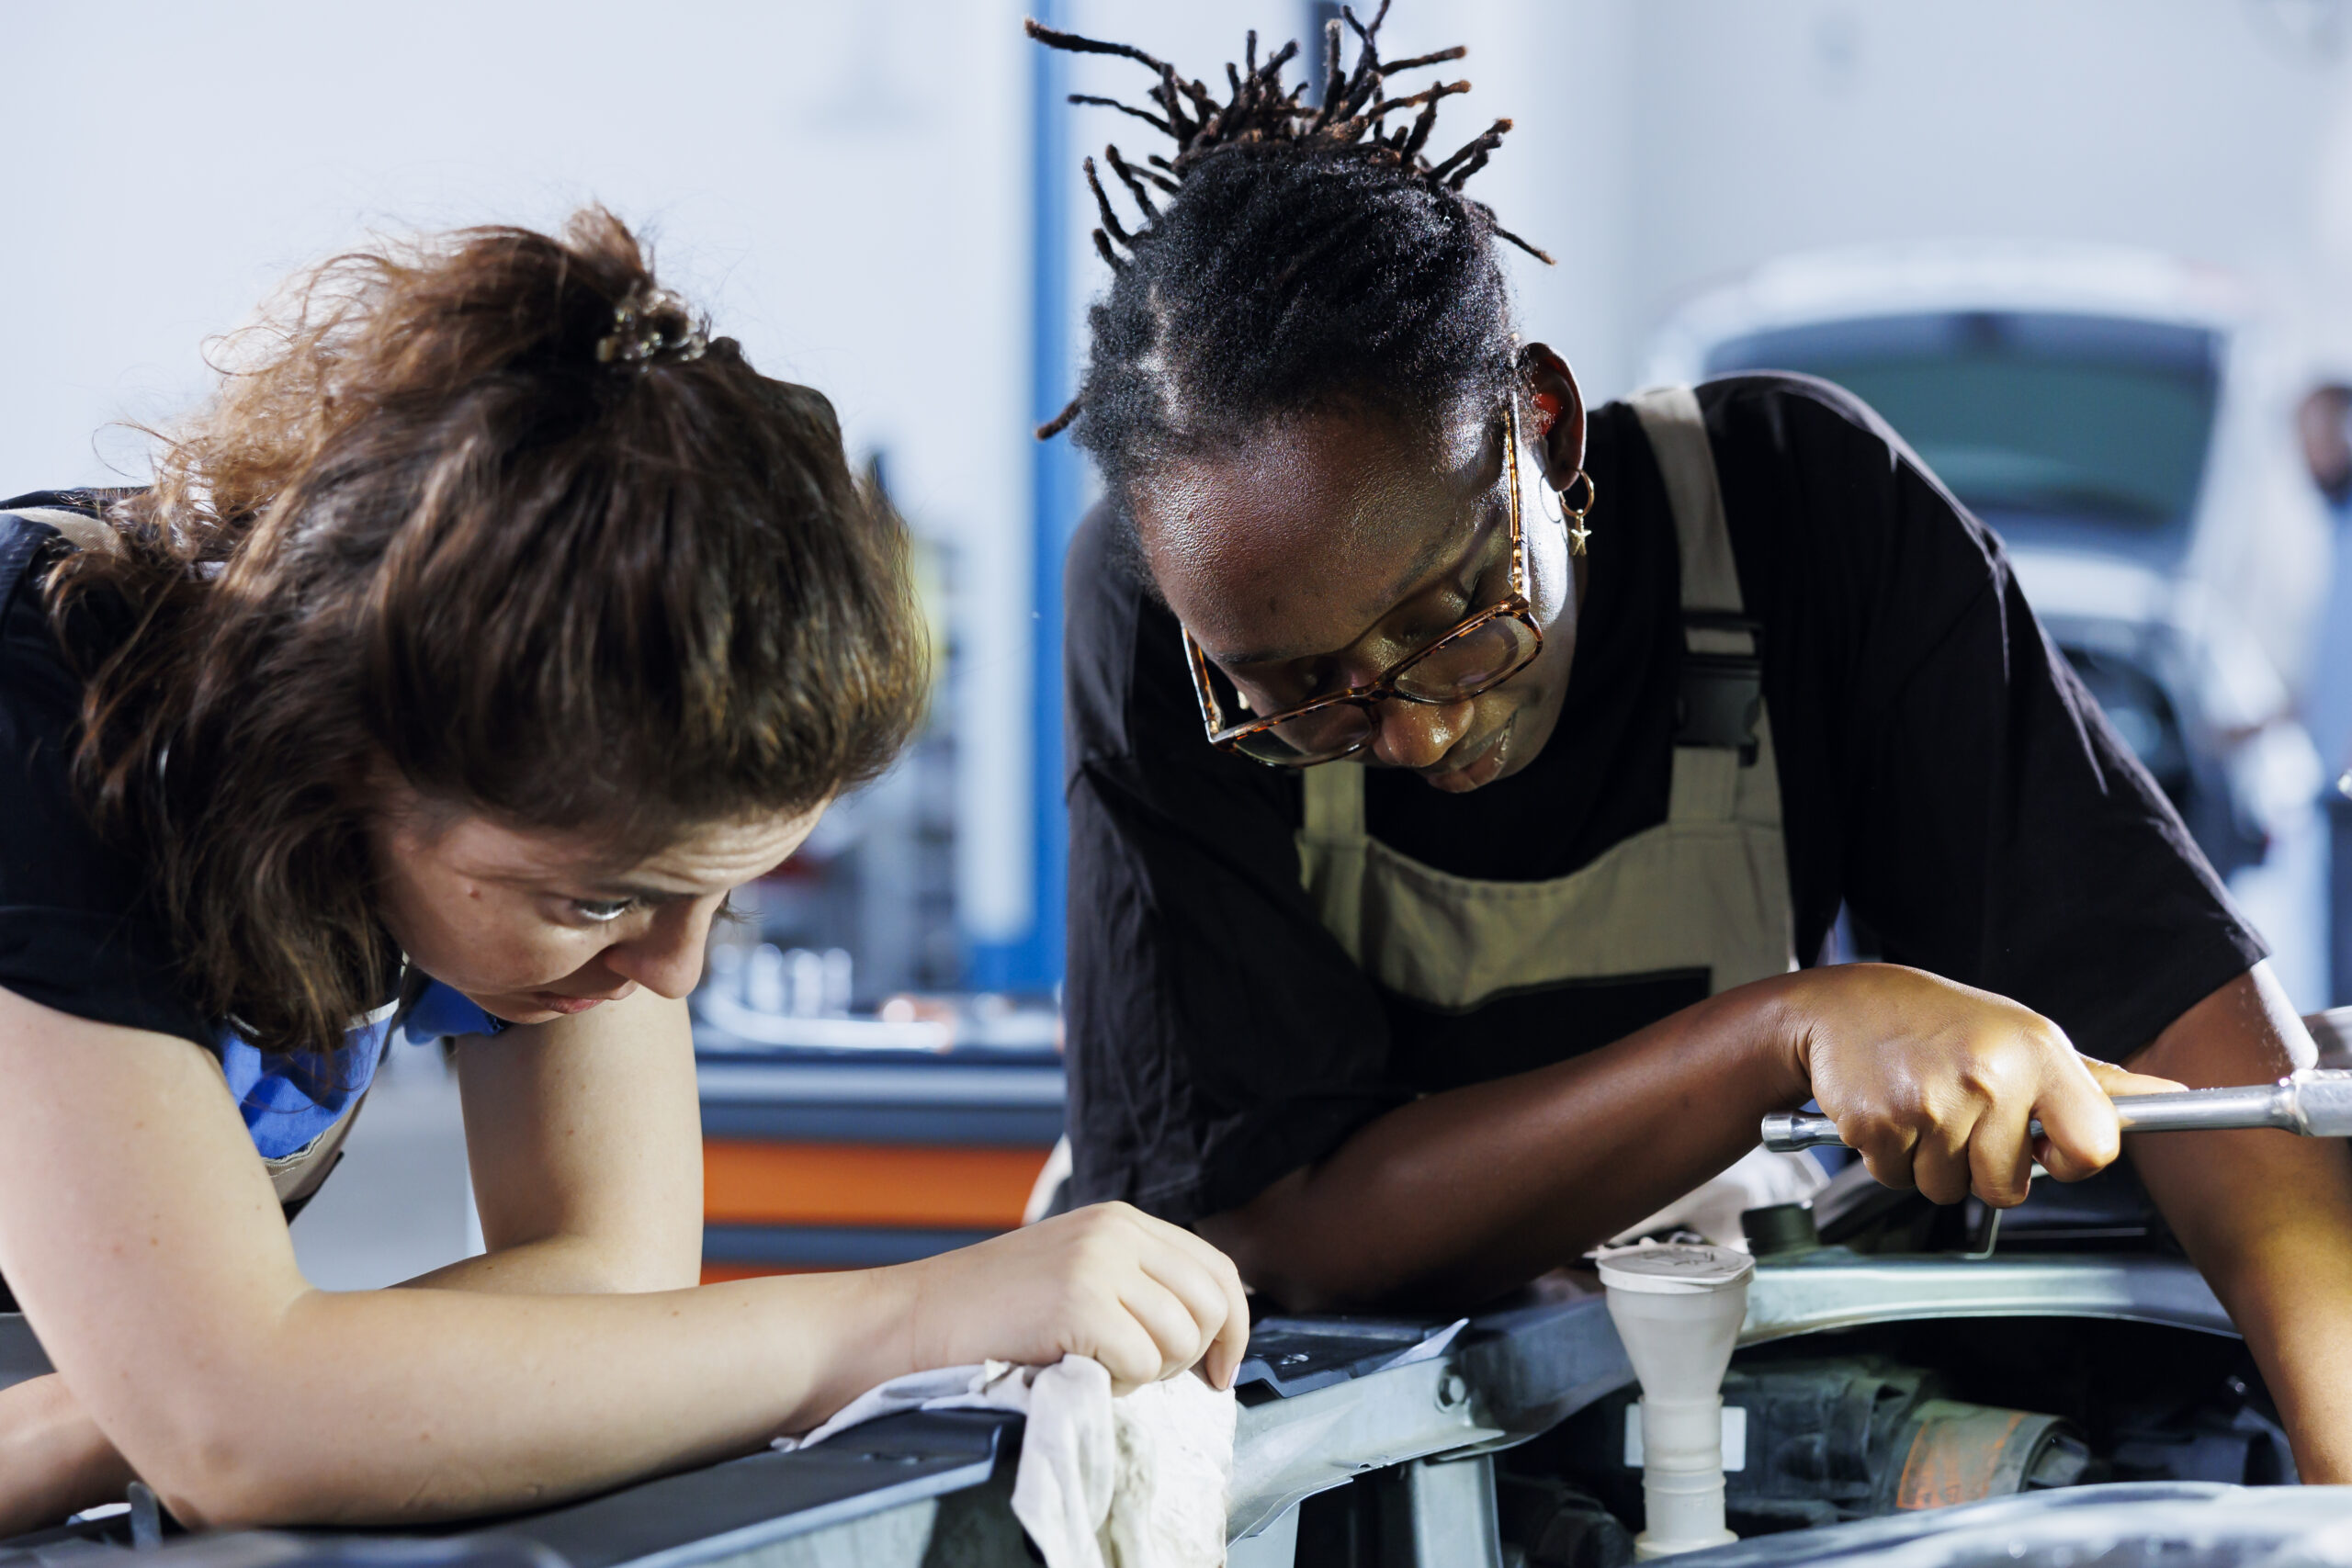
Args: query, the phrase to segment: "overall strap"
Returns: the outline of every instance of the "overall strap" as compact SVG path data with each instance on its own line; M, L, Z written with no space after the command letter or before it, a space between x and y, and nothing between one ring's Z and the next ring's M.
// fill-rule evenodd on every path
M1628 400L1642 423L1665 485L1675 521L1680 571L1680 599L1686 647L1680 687L1668 820L1676 823L1730 822L1737 813L1740 770L1755 765L1759 754L1758 729L1762 722L1761 672L1757 624L1746 618L1716 468L1700 405L1690 388L1677 386L1646 389Z
M98 548L111 552L120 548L120 539L102 519L85 511L71 507L41 504L17 506L0 512L0 604L13 595L22 576L42 547L52 538L61 537L74 549Z
M43 505L15 508L8 515L53 528L75 549L98 549L110 554L121 549L120 538L103 519L87 512L68 508Z
M0 513L0 604L6 604L14 594L20 579L38 551L55 535L51 527L20 513Z
M1681 569L1681 605L1686 615L1740 616L1743 606L1718 479L1701 410L1693 391L1686 386L1668 386L1639 391L1628 400L1639 417L1663 477L1675 520Z
M1364 767L1342 761L1299 771L1303 793L1303 832L1309 840L1323 844L1360 844L1365 836Z

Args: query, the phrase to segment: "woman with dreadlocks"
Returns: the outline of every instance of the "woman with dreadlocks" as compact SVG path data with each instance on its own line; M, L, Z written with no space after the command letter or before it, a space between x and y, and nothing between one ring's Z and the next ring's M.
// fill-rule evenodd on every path
M2265 955L2164 798L2040 631L1995 540L1866 407L1823 382L1755 375L1589 409L1563 356L1519 336L1496 245L1535 251L1463 190L1510 128L1499 120L1447 157L1430 151L1447 82L1396 93L1392 78L1464 52L1387 62L1352 13L1356 63L1329 36L1318 106L1252 45L1220 95L1139 50L1031 27L1046 46L1135 60L1157 79L1136 116L1173 142L1163 155L1104 158L1138 215L1123 220L1090 159L1111 284L1091 313L1091 362L1063 425L1101 467L1108 495L1068 561L1071 869L1069 1013L1075 1197L1124 1198L1217 1241L1260 1290L1294 1305L1474 1303L1571 1261L1749 1156L1761 1115L1816 1099L1881 1179L1943 1201L2019 1202L2035 1159L2063 1179L2106 1167L2120 1146L2109 1093L2269 1079L2314 1056ZM2139 1140L2136 1170L2244 1329L2280 1404L2305 1479L2352 1480L2352 1162L2342 1145L2245 1133ZM1814 967L1842 902L1900 963Z

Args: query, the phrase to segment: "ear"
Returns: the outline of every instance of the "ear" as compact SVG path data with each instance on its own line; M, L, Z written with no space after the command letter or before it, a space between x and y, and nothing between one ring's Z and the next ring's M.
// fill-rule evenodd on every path
M1567 363L1545 344L1525 344L1519 355L1520 368L1532 400L1539 411L1540 445L1546 481L1556 489L1567 485L1583 466L1586 446L1586 412L1581 391Z

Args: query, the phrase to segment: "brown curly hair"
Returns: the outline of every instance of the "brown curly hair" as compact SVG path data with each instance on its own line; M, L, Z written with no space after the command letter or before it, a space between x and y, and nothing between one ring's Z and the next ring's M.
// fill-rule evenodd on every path
M194 422L164 441L154 484L117 502L107 516L122 548L81 550L51 574L50 609L88 680L74 776L98 827L148 863L193 998L272 1053L330 1049L380 995L398 953L374 914L367 827L389 771L422 795L526 828L593 831L642 853L696 826L803 810L884 769L916 723L928 681L898 520L851 477L831 406L817 392L759 377L730 339L707 340L620 220L589 209L557 236L488 227L339 256L299 280L243 342L248 356ZM89 625L112 628L90 653Z

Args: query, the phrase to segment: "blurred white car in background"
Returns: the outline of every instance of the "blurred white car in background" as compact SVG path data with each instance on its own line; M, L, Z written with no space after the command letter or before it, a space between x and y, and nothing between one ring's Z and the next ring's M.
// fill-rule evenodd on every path
M2327 567L2325 523L2295 444L2292 409L2307 380L2247 293L2226 276L2143 254L2047 245L1942 244L1787 257L1685 305L1657 333L1647 368L1650 382L1690 381L1750 370L1793 370L1839 383L1876 409L1947 486L2004 540L2030 604L2116 726L2178 807L2195 836L2274 949L2281 979L2307 1010L2327 1003L2322 764L2295 715L2294 693Z

